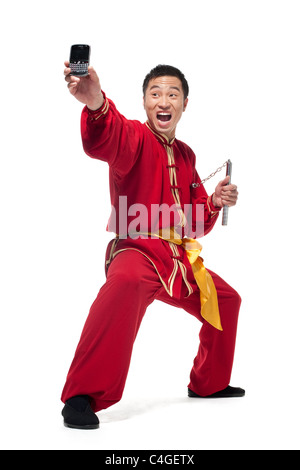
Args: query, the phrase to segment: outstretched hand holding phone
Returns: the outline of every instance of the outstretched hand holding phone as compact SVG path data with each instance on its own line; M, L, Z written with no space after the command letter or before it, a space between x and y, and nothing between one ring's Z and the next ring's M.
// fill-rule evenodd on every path
M101 91L101 87L99 78L96 72L93 67L89 66L88 69L88 75L82 77L78 77L71 74L70 61L65 61L64 63L66 68L64 70L65 79L68 84L69 91L77 100L86 105L89 109L94 110L98 109L102 106L104 99Z

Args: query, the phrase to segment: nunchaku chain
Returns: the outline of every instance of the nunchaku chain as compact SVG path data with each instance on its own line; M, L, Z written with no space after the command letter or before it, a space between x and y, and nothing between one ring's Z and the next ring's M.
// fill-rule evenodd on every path
M202 179L200 183L193 183L192 186L194 188L196 188L203 184L207 181L211 179L213 177L224 168L227 164L229 160L226 160L223 165L219 167L212 173L207 177L204 179Z
M202 182L198 183L193 183L191 187L196 188L200 186L213 177L219 172L221 171L223 167L227 167L226 171L226 175L228 175L231 177L232 166L232 162L229 158L223 165L218 168L206 178L200 181ZM223 208L222 221L222 225L227 225L228 223L228 212L229 208L226 204Z

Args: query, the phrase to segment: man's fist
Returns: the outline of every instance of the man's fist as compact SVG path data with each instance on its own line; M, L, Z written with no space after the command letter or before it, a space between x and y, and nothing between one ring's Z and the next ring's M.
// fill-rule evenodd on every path
M88 68L89 75L80 78L75 76L70 75L71 71L69 67L69 60L64 63L66 68L64 70L65 79L68 84L69 91L76 99L82 103L87 105L89 109L94 110L99 109L102 105L104 100L102 95L100 83L99 78L95 70L90 65Z
M235 205L237 201L238 195L237 186L233 184L228 184L231 177L227 176L223 180L219 182L212 197L212 202L215 207L223 207L226 205L230 207Z

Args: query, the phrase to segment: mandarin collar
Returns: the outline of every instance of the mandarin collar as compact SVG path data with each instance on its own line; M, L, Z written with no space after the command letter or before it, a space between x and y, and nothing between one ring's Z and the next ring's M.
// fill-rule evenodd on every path
M165 134L159 133L150 125L149 121L146 121L145 125L149 128L150 131L154 134L157 139L158 140L165 145L170 146L172 146L176 138L176 137L169 139Z

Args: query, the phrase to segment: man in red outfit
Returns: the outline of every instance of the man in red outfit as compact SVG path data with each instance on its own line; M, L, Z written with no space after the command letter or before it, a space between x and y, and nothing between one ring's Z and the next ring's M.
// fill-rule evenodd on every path
M188 84L183 74L174 66L158 65L146 76L143 87L145 111L148 119L146 123L126 119L101 89L99 79L94 69L89 66L89 76L81 78L70 75L69 63L65 62L65 76L70 93L85 105L80 122L84 151L91 157L108 162L112 211L107 229L117 235L109 244L106 255L106 281L92 305L70 368L62 395L64 424L69 427L90 429L99 427L99 421L95 413L116 403L121 399L129 367L133 345L147 307L156 299L185 310L201 321L200 346L191 371L188 392L189 397L243 397L246 391L229 385L233 362L238 316L241 300L237 292L217 275L204 267L200 253L201 247L195 238L205 235L213 228L222 207L235 205L238 197L237 187L229 182L228 176L218 184L213 194L208 196L196 171L194 153L186 144L175 138L176 127L188 103Z

